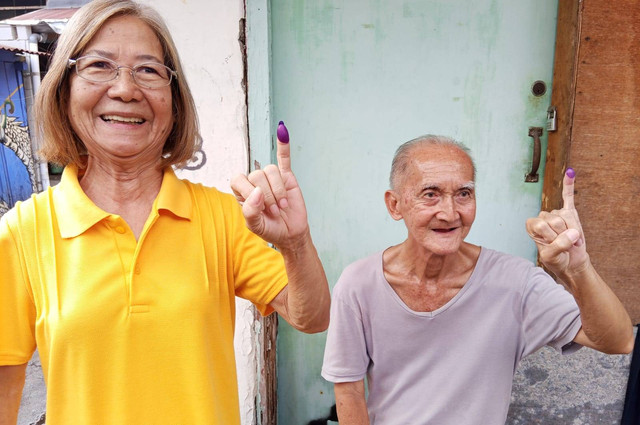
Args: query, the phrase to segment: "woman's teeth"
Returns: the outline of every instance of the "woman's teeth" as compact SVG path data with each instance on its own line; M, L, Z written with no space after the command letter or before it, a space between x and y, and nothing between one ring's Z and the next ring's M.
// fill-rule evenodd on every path
M140 118L132 117L124 117L113 115L105 115L101 117L104 121L116 122L131 123L140 124L144 122L144 119Z

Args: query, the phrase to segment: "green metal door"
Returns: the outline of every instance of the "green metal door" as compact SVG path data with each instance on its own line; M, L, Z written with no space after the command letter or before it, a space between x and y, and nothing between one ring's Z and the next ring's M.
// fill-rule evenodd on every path
M557 8L557 0L406 0L271 0L266 18L270 24L271 60L271 130L278 120L285 120L291 135L293 167L305 195L312 234L332 286L345 266L354 260L405 240L405 227L389 218L383 202L393 153L400 143L425 133L449 135L470 146L478 168L477 182L478 214L468 241L534 259L536 251L525 232L525 219L539 212L542 182L526 183L524 178L532 166L533 139L528 135L530 127L545 127L550 98ZM332 386L320 377L325 335L303 336L281 321L277 343L278 363L278 425L303 425L314 419L326 417L333 402ZM546 93L533 95L532 87L537 80L546 84ZM542 162L538 174L543 175L546 129L542 136Z

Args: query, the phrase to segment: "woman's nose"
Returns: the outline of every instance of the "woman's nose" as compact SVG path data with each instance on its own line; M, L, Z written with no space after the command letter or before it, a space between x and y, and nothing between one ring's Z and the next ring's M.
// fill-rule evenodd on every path
M110 96L114 97L118 97L125 101L129 101L141 98L142 92L135 80L132 69L125 67L120 67L118 70L118 74L114 80L112 80L109 92Z

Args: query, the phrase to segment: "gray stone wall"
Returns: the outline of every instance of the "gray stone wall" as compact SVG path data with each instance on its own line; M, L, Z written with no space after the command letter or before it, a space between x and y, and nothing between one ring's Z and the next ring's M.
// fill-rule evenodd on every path
M622 414L631 358L631 355L606 355L584 347L575 354L564 356L549 348L544 348L521 362L515 377L507 425L619 425Z

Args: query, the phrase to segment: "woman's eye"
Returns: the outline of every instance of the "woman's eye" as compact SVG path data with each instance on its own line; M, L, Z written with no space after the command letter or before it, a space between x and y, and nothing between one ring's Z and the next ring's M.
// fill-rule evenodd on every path
M136 68L136 72L138 72L146 74L159 74L159 71L153 67L151 66L144 66L144 65Z
M88 64L87 67L98 69L114 69L113 65L108 62L104 61L95 61Z

